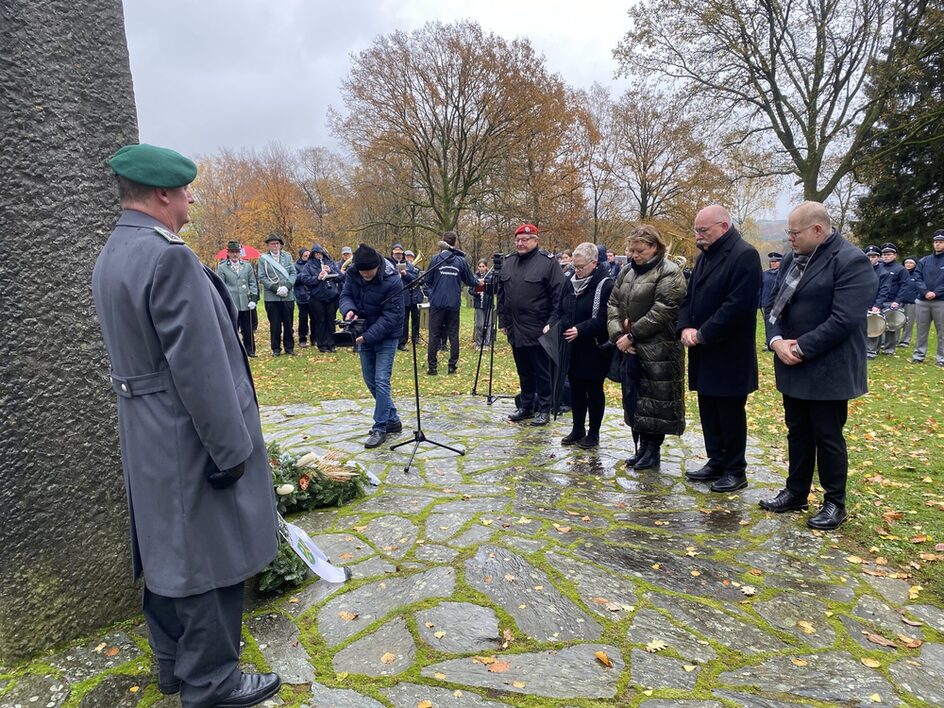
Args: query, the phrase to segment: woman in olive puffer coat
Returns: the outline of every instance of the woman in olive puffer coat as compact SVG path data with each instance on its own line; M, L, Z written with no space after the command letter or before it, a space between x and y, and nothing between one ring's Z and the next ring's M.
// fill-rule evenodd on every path
M638 469L657 467L661 461L661 447L666 434L681 435L685 427L683 376L684 372L684 353L675 331L679 309L686 292L685 279L679 267L667 257L665 241L656 228L643 224L632 231L627 251L629 262L621 271L608 301L607 322L609 337L623 354L636 354L639 365L638 396L634 417L627 421L640 438L641 444L636 455L626 462Z

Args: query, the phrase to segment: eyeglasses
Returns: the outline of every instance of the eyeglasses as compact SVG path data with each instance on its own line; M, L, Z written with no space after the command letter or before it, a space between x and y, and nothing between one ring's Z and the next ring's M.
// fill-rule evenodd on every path
M521 243L526 242L531 240L535 240L538 238L535 236L526 236L522 237L517 237L514 239L515 243Z
M725 222L721 221L716 221L708 226L702 227L695 227L694 230L695 234L703 235L707 234L710 229L714 226Z
M582 264L578 264L575 260L572 265L576 271L582 271L592 266L597 262L594 261L590 261Z
M801 229L784 229L784 233L789 237L795 238L798 235L804 231L812 227L808 226Z

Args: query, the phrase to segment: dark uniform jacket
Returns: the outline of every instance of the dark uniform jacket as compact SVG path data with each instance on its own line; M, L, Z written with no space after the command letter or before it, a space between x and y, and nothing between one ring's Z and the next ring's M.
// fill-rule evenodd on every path
M248 360L235 331L236 310L221 279L201 264L192 250L158 221L138 211L125 210L95 263L92 280L96 309L111 364L111 383L117 395L120 446L130 514L135 579L143 572L148 589L166 597L184 597L235 584L259 572L275 558L278 540L273 487ZM235 467L245 461L245 475L226 489L216 489L207 482L208 473Z
M330 302L339 298L343 279L337 264L329 258L326 252L322 249L323 259L319 260L315 254L316 249L322 248L317 245L312 248L312 254L303 267L299 270L297 283L301 282L307 291L309 300L316 302ZM327 266L330 273L337 277L319 278L323 266Z
M776 292L776 285L779 273L779 267L777 270L769 269L763 272L762 277L762 282L759 297L759 307L764 310L772 306L774 296Z
M506 328L510 344L515 347L536 346L545 326L554 324L559 320L561 296L565 282L560 266L552 255L540 249L536 248L521 257L516 253L505 257L499 278L498 301L499 328Z
M918 300L925 300L926 293L930 291L935 292L937 300L944 298L944 254L938 255L933 253L921 258L916 267L914 272L918 295Z
M762 273L759 253L742 238L733 225L725 234L700 254L687 287L687 293L679 314L678 332L686 328L696 328L699 334L699 345L689 348L689 388L707 396L744 396L758 388L758 374L755 338L759 291Z
M399 339L402 332L404 313L401 278L397 270L389 260L382 258L381 265L373 279L365 281L358 270L353 267L347 270L339 304L342 316L353 310L360 319L366 320L367 329L363 335L365 344L373 345L387 339Z
M880 261L873 267L873 271L877 279L877 290L874 292L873 301L869 306L881 309L886 302L890 302L888 298L890 289L890 274L885 268L883 263Z
M766 339L768 343L776 336L796 340L804 358L800 364L787 366L774 356L777 390L786 395L803 400L847 400L867 393L866 334L866 312L873 301L877 285L877 276L863 252L835 232L813 254L793 295L775 324L766 323ZM790 269L794 254L788 253L783 260L781 280Z
M903 295L907 288L906 282L909 278L909 273L905 267L897 261L894 261L890 264L883 264L882 266L888 278L888 291L885 302L889 303L893 302L903 304Z
M428 287L430 307L438 309L459 309L461 305L461 294L463 283L469 286L477 285L477 281L464 257L456 255L444 250L432 259L425 281Z

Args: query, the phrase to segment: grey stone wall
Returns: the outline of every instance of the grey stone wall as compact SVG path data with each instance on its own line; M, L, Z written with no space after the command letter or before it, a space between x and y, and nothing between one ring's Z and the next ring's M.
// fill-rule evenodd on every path
M90 285L92 266L117 214L117 193L105 161L120 145L137 140L136 114L120 0L55 1L5 0L0 4L0 383L0 659L8 661L35 654L46 647L81 635L138 609L138 591L130 585L128 525L118 449L115 405L107 376L108 366L93 309Z

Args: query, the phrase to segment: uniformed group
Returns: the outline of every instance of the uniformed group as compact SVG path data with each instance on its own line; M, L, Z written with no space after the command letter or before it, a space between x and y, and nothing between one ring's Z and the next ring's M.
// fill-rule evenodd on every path
M624 419L639 444L627 464L638 470L658 468L664 435L680 435L685 427L683 376L687 358L688 387L697 394L707 462L686 465L688 479L718 493L736 492L748 485L746 400L759 384L755 330L760 306L784 412L790 462L784 490L758 504L773 513L807 510L815 468L824 492L822 507L806 521L815 529L833 530L846 519L847 452L843 432L849 400L867 392L867 313L903 310L919 329L913 361L923 361L931 321L938 331L937 364L944 365L944 229L933 234L933 254L898 265L893 243L866 255L835 230L823 204L805 201L788 215L789 254L768 253L771 269L763 275L759 255L740 235L726 208L712 204L698 211L693 227L699 255L691 271L668 254L666 241L653 225L642 224L631 232L625 266L605 247L583 242L559 259L539 248L539 229L528 222L515 229L515 252L479 264L473 275L451 231L423 275L399 243L386 258L366 244L343 251L340 265L318 243L293 260L278 233L269 236L256 268L244 259L242 245L231 241L215 271L205 267L177 234L188 222L195 163L172 150L142 144L123 147L108 161L117 183L122 212L94 267L93 292L118 404L120 446L130 514L135 579L144 576L143 605L162 693L179 695L184 708L230 708L259 704L279 691L278 675L244 673L238 668L244 582L272 562L279 546L278 518L249 359L254 354L253 315L260 291L270 320L272 354L294 351L293 302L308 304L304 338L332 352L336 310L359 351L361 374L376 404L366 447L375 447L403 427L389 387L394 357L418 331L416 311L424 284L431 308L427 374L436 375L439 346L449 340L448 372L457 371L459 294L465 285L477 300L477 341L489 344L486 322L494 292L498 326L510 343L521 387L510 420L546 425L557 397L552 365L570 379L573 426L560 444L596 448L604 412L603 381L607 375L621 384ZM868 347L890 353L910 339L911 326ZM561 344L558 361L547 340Z

